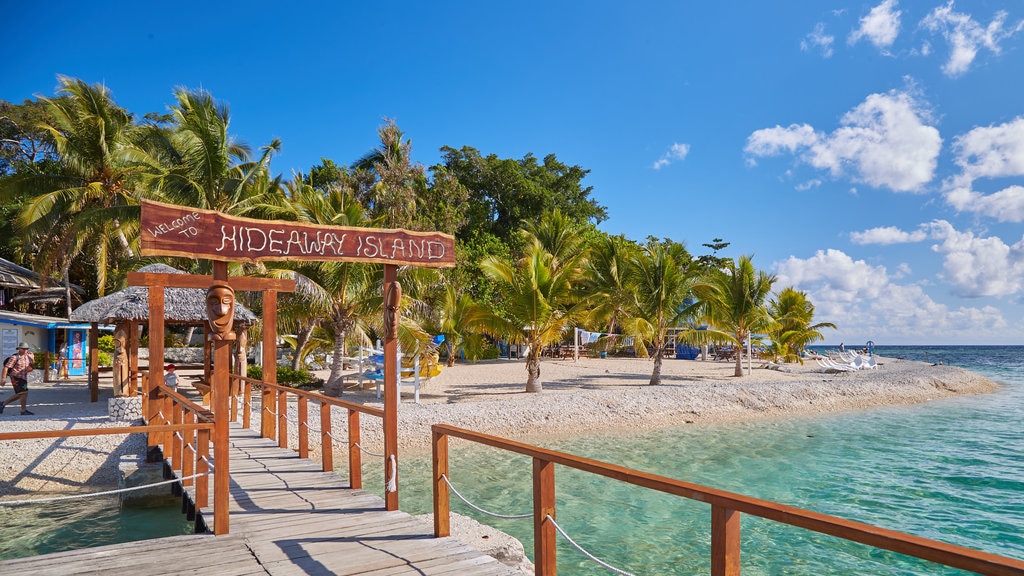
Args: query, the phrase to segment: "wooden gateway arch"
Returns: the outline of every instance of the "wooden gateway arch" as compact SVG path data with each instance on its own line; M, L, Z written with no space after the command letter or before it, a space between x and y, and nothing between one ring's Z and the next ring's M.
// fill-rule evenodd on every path
M384 391L385 505L387 510L398 510L398 386L397 331L401 289L397 281L397 266L454 267L454 238L444 233L316 225L294 222L250 219L191 207L144 201L141 205L141 252L143 256L167 256L210 259L213 264L213 276L131 273L128 284L149 287L149 334L163 334L163 287L207 288L207 306L214 351L214 370L211 384L214 431L215 491L220 486L226 495L231 477L227 474L230 394L229 351L234 336L229 322L221 322L229 313L236 289L264 292L263 380L276 385L277 293L294 291L294 281L246 277L228 277L227 262L289 261L329 261L383 264L384 326ZM163 365L163 339L150 337L150 371ZM227 514L217 516L225 524L214 532L227 533Z

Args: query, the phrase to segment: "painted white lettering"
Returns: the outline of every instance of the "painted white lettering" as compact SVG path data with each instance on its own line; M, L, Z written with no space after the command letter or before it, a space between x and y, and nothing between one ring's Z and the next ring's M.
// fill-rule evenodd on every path
M392 240L392 249L391 258L394 259L396 258L396 254L400 251L403 259L406 258L406 250L404 241L400 238L396 238Z
M232 249L237 250L236 226L231 226L230 235L228 233L227 226L222 225L221 227L222 239L220 247L215 251L222 252L229 241L232 245Z
M294 230L290 233L287 243L286 242L285 254L292 254L292 245L296 246L299 253L304 253L301 239L298 231Z
M270 230L267 234L269 238L269 252L284 253L280 247L283 242L282 240L278 240L274 238L275 234L279 235L283 235L285 231L279 230ZM277 247L274 247L276 243Z
M428 259L440 259L444 257L445 253L445 246L443 243L434 241L427 241L427 247Z
M260 252L266 248L268 241L267 235L261 229L255 228L247 228L246 233L247 249L250 251ZM258 247L255 245L258 243Z

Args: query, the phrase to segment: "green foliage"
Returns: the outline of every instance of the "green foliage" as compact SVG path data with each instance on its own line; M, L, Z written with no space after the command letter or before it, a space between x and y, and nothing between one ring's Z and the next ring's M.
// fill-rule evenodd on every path
M484 360L491 360L496 359L500 357L500 350L496 347L490 346L483 349L482 353L480 358Z
M277 366L277 380L279 384L296 388L301 388L305 389L314 388L322 388L325 384L324 380L303 369L296 370L288 366ZM249 365L247 368L247 377L257 380L262 380L262 367L257 365Z
M99 366L110 367L113 363L111 354L102 350L98 352L98 362Z
M114 340L112 335L105 335L98 338L98 342L97 345L99 350L103 352L112 353L115 351L115 347Z
M455 233L459 241L488 234L506 242L512 241L526 223L539 221L542 215L557 208L576 223L599 223L607 218L606 209L589 197L593 187L583 187L582 182L589 171L577 166L569 166L559 162L554 154L548 154L541 163L531 153L520 159L502 159L493 154L484 157L476 148L465 146L457 150L447 146L441 148L444 173L455 178L468 192L466 224Z

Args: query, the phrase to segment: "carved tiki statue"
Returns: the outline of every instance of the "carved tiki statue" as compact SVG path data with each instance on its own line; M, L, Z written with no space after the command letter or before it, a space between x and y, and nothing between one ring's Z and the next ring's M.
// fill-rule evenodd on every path
M114 345L113 374L113 383L114 393L116 397L128 396L129 376L129 361L126 348L127 344L127 335L123 323L119 323L113 334Z
M210 328L209 340L234 340L236 335L232 332L235 302L235 294L231 286L223 282L214 282L208 289L206 298L207 316Z

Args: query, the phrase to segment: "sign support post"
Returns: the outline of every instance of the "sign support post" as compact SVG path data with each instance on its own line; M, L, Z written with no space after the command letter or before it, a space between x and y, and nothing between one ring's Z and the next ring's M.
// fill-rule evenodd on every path
M398 330L396 316L394 328L390 330L386 328L383 343L384 365L383 374L384 396L384 444L385 460L384 464L385 492L385 509L389 511L398 510L398 409L400 401L400 389L398 378L399 365L397 356L398 348ZM390 296L396 291L397 266L385 264L383 281L385 326L389 324L387 319Z

